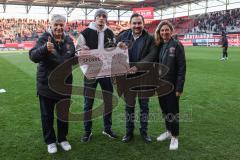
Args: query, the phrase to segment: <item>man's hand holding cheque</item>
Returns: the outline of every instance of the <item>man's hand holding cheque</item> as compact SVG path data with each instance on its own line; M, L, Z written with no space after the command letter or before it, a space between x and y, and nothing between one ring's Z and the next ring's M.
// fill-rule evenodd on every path
M88 46L83 46L83 47L79 49L76 53L76 56L85 55L90 54L90 50Z

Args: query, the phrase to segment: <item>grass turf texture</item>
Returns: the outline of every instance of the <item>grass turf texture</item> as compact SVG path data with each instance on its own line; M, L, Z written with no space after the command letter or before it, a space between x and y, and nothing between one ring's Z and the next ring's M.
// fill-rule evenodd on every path
M1 74L0 83L0 89L3 88L8 91L0 95L0 130L0 143L1 147L0 160L11 159L54 159L58 160L75 159L133 159L143 160L148 159L155 160L164 159L210 159L230 159L235 160L240 159L239 144L239 136L240 130L239 125L240 103L240 86L239 82L240 54L239 48L229 48L229 61L220 61L221 53L221 48L191 47L186 48L187 66L187 74L184 93L181 99L180 113L184 119L180 124L180 143L178 151L168 151L169 141L158 143L155 139L160 133L164 131L164 125L160 117L161 116L157 98L152 98L150 104L150 112L149 133L153 138L154 142L150 144L145 144L139 135L139 122L135 123L135 137L133 141L127 144L121 143L121 138L125 133L124 110L124 102L120 100L113 114L113 129L120 137L115 140L110 140L101 134L103 127L102 117L95 119L93 123L93 137L91 143L83 143L79 141L83 133L83 126L81 122L70 123L68 139L72 145L72 150L68 152L64 152L59 147L59 153L52 155L48 155L42 136L38 98L36 97L35 84L36 64L32 63L28 58L28 54L16 51L10 53L4 52L0 52L0 70ZM81 113L83 109L83 97L79 96L73 96L74 103L71 107L72 113ZM82 77L80 72L77 68L74 72L74 83L81 86L82 82ZM96 99L95 106L99 105L101 101ZM137 105L136 110L137 116L140 110Z

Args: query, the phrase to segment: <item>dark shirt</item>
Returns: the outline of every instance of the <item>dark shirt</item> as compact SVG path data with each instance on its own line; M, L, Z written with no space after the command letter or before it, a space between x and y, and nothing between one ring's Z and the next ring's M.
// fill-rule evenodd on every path
M226 36L223 36L222 39L222 47L228 47L228 40Z
M138 62L140 60L141 56L141 46L145 45L144 44L144 37L141 35L140 37L133 41L133 45L132 46L129 50L129 61L132 62Z

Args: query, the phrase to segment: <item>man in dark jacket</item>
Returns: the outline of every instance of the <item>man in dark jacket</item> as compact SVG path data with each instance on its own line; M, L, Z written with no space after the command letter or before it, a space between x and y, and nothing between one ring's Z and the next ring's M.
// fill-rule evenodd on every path
M142 59L148 54L152 51L153 51L154 41L153 37L148 34L144 29L144 20L143 16L136 13L132 15L130 19L130 23L131 29L126 30L119 34L117 41L118 42L125 42L128 47L129 58L130 66L132 66L130 62L138 62ZM136 101L137 93L135 92L130 91L130 88L127 88L124 92L124 86L119 86L118 88L118 92L120 95L123 94L126 105L125 109L126 113L126 134L121 141L125 142L129 142L133 137L134 125L134 113ZM141 123L140 133L145 142L149 142L148 143L152 141L150 137L147 133L148 121L148 117L149 109L148 105L149 101L149 98L143 97L145 98L138 98L138 99L140 106L140 125ZM138 76L138 72L134 75L128 75L128 77L133 76Z
M221 39L222 42L223 54L221 59L219 60L227 60L228 59L228 55L227 51L228 47L228 40L226 35L227 34L223 32L222 35L222 41Z
M99 78L92 80L87 79L84 75L84 127L85 133L82 138L82 142L88 142L92 135L92 111L94 100L96 90L98 83L99 83L103 92L104 110L103 116L104 122L104 129L102 133L107 136L111 138L117 138L117 135L111 130L112 122L112 98L113 88L112 83L110 77ZM110 44L116 43L113 32L108 28L106 24L108 15L105 9L101 8L95 12L94 17L95 21L90 23L88 27L82 31L77 41L76 50L82 50L78 53L83 55L84 50L95 49L101 49L108 48Z
M51 21L51 26L38 40L34 48L29 51L30 58L33 62L38 63L37 74L37 93L39 98L40 104L41 115L42 125L43 134L46 145L47 144L49 153L57 153L56 141L56 137L53 125L54 117L54 108L57 104L57 108L58 115L64 115L64 121L62 118L58 117L57 121L58 135L57 141L64 150L67 151L71 149L71 146L67 140L68 128L68 115L70 103L66 103L65 105L58 105L61 100L71 97L70 96L62 95L51 89L49 85L49 79L50 75L58 66L62 64L67 60L74 57L75 51L74 43L70 37L64 33L64 27L67 19L63 16L57 14L52 16ZM72 74L66 80L66 84L72 84ZM71 74L71 68L68 68L68 69Z

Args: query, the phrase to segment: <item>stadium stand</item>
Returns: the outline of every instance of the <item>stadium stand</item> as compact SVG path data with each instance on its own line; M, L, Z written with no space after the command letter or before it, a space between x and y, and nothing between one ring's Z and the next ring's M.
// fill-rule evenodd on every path
M240 9L233 9L233 10L214 12L206 14L200 15L196 15L190 18L188 17L184 17L169 19L175 26L175 34L198 33L219 33L223 31L228 33L235 32L240 32ZM35 41L39 36L48 26L48 20L19 19L13 19L0 19L0 44L11 43L20 43L23 41ZM74 21L68 22L66 28L69 34L75 39L76 39L81 31L86 28L90 21L86 21L82 20L83 21ZM122 21L119 23L116 21L109 21L109 27L113 30L116 35L123 30L129 28L129 23L126 21ZM154 20L150 21L147 21L145 27L149 32L153 34L155 29L160 21L161 20Z
M229 34L236 34L234 35L230 36L234 38L229 42L233 45L240 45L239 39L240 35L238 34L240 31L240 8L237 9L227 10L208 13L191 16L187 16L168 19L174 26L175 30L174 34L178 34L181 41L186 45L192 45L201 38L201 41L209 41L209 37L215 42L204 42L205 45L214 44L214 45L218 44L219 36L211 34L220 34L223 31ZM0 49L10 48L21 49L25 49L30 48L35 43L37 39L45 30L48 26L48 20L46 19L38 20L34 19L4 18L0 18ZM86 28L91 21L92 20L72 20L67 22L66 29L75 42L80 32ZM100 6L104 6L109 9L114 9L117 7L120 9L129 9L142 6L142 3L125 2L120 5L116 2L108 1L100 4ZM116 20L114 21L109 21L108 25L113 31L117 35L123 30L129 28L129 21L124 21ZM71 2L69 1L68 5L61 3L57 0L55 6L60 7L72 7L77 5L79 7L83 5L90 8L94 6L99 7L99 3L98 1L93 1L83 4L79 1L71 0ZM161 20L146 19L145 29L151 34L153 34L157 26ZM156 3L156 6L167 7L164 1L151 0L146 2L152 5ZM5 4L11 4L30 5L28 0L23 0L18 3L14 1L6 1ZM50 4L46 1L41 4L37 0L33 0L31 5L37 5L41 6ZM175 5L190 2L190 0L187 0L180 3L176 0L171 3ZM203 34L210 34L206 36ZM3 7L4 10L4 4Z
M240 30L240 10L239 8L237 9L229 10L225 11L221 11L209 13L208 14L200 15L194 20L194 28L192 28L191 32L194 33L220 33L223 31L229 33L235 32L239 32Z

